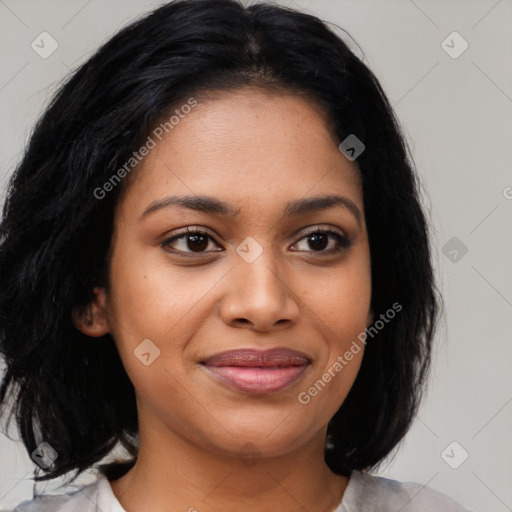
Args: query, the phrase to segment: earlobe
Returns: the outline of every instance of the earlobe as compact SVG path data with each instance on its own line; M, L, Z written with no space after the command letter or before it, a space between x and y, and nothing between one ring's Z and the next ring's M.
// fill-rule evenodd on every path
M369 327L373 321L373 312L370 310L368 314L367 321L367 327Z
M99 337L109 333L109 327L107 318L106 303L106 294L104 288L96 287L93 290L94 297L90 304L81 308L74 308L72 312L72 319L75 326L78 330L87 335L93 337Z

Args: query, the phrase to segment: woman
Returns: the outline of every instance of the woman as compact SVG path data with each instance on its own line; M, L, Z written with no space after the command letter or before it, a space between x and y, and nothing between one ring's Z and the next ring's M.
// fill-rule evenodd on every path
M423 485L379 478L368 473L399 445L414 418L427 375L440 300L433 280L427 223L418 198L418 184L399 125L375 76L326 25L313 16L263 3L245 7L233 0L172 1L119 32L68 79L38 124L23 159L12 178L1 225L0 278L0 341L7 368L0 391L0 402L13 393L18 426L26 448L47 479L93 468L120 442L131 458L101 466L97 482L65 496L42 496L18 506L19 511L99 510L120 512L178 510L271 510L357 511L468 510Z

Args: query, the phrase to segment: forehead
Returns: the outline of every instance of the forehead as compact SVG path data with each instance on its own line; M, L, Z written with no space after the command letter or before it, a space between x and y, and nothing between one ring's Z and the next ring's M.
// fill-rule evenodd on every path
M193 109L181 109L177 104L167 118L163 118L159 131L150 133L155 146L137 167L128 191L131 202L139 203L172 192L202 195L206 193L231 200L262 201L282 197L287 199L321 193L348 193L361 208L360 174L356 163L348 160L338 149L338 141L320 105L308 99L291 94L273 93L251 88L193 97L197 104ZM173 124L167 121L174 115Z

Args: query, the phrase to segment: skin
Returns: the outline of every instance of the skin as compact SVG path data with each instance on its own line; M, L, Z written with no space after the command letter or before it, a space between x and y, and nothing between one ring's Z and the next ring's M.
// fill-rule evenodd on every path
M333 511L341 500L349 479L331 472L323 458L328 423L343 402L357 375L364 351L360 351L306 406L296 398L327 371L372 321L370 258L360 177L356 162L349 161L338 149L338 143L318 105L297 96L246 88L220 93L203 100L150 151L127 182L115 210L108 288L96 288L90 324L74 316L77 327L90 336L112 334L127 372L136 390L140 440L139 456L134 468L110 485L127 512L172 510L235 511L243 504L244 511ZM301 350L313 360L298 381L277 393L252 395L220 384L199 362L216 353L237 348L284 347ZM140 220L141 213L155 201L171 195L211 195L241 209L236 217L224 217L175 206L158 210ZM293 217L282 216L288 201L332 194L348 197L360 209L360 223L347 207L337 206ZM164 247L161 242L188 226L200 228L213 236L197 253L185 237ZM339 245L334 237L325 235L320 249L310 242L306 232L318 226L331 229L353 241L351 247L333 251ZM161 354L147 367L133 353L144 339L151 339ZM250 264L235 251L248 236L254 238L264 251ZM256 460L244 459L240 452L246 443L254 445Z

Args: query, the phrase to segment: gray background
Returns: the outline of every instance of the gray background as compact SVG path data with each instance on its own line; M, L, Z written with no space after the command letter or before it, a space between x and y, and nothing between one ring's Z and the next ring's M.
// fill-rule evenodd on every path
M434 252L436 269L446 304L446 318L437 334L435 360L428 393L422 409L395 458L384 465L378 474L392 478L421 482L447 494L477 511L496 512L512 511L512 375L511 369L512 249L512 0L447 1L407 0L304 0L278 2L304 9L347 30L361 46L366 62L379 78L405 129L426 193L425 204L434 227ZM4 194L6 179L19 160L33 124L64 77L129 20L164 2L144 0L31 0L0 0L0 194ZM20 445L0 436L0 508L10 507L33 494L32 462ZM48 31L60 46L48 59L42 59L30 46L42 31ZM441 44L455 30L470 44L458 58L452 58ZM462 48L461 42L452 36L446 41L452 53ZM466 451L470 456L461 464Z

